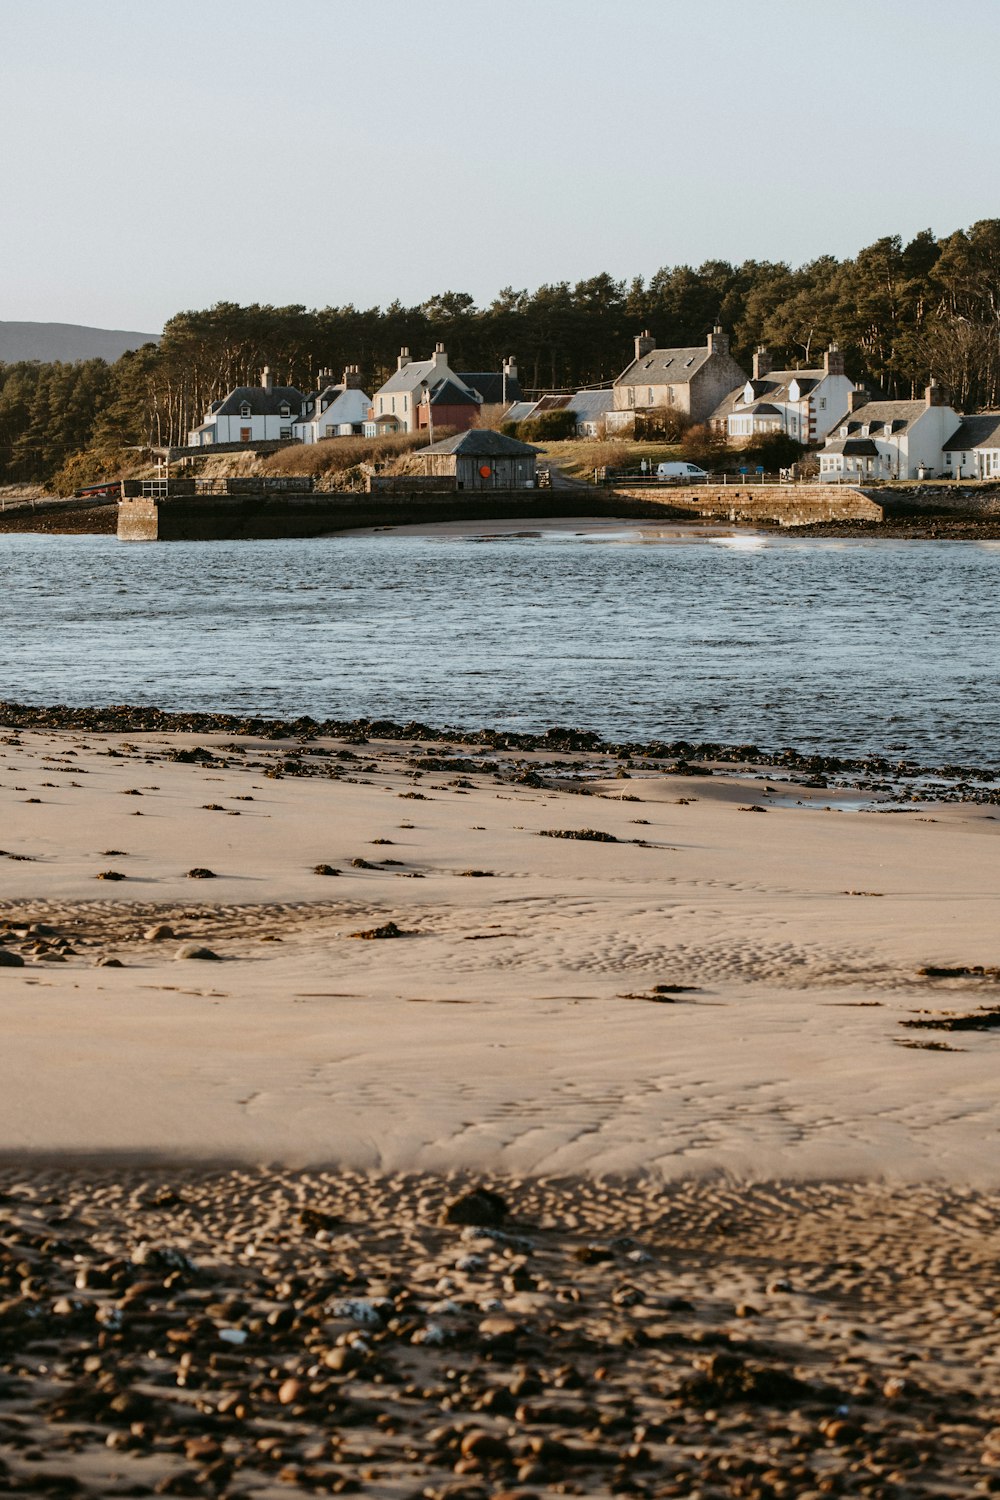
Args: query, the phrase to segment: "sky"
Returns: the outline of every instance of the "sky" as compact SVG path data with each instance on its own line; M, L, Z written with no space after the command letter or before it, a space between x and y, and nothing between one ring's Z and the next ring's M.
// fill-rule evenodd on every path
M0 0L0 320L61 321L157 333L172 313L225 301L371 306L414 305L442 291L466 291L482 306L501 290L610 273L620 280L706 259L808 261L822 255L848 256L885 234L945 233L1000 214L1000 0L839 0L827 6L796 0L402 0L298 0L294 6L252 0Z

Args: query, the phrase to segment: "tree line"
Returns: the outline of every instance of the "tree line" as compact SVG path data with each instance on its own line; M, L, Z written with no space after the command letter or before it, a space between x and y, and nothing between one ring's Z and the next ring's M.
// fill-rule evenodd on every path
M74 364L0 364L0 483L116 472L144 445L178 445L203 418L209 403L239 384L258 384L262 367L269 364L276 383L314 389L320 368L359 364L369 392L388 378L404 345L418 359L442 341L454 369L496 370L505 356L516 355L522 386L535 392L609 383L630 360L634 335L648 326L661 347L699 345L716 322L730 332L734 357L747 368L755 348L763 343L783 366L810 366L833 340L845 351L848 373L878 394L892 398L913 396L935 375L958 410L1000 406L1000 220L991 219L940 238L927 229L908 242L887 235L845 261L826 255L795 269L784 263L708 261L698 267L665 267L647 279L617 280L605 272L584 281L545 284L532 292L505 287L483 308L464 292L444 292L413 308L394 302L384 308L276 306L221 303L207 310L180 312L167 322L161 343L126 354L111 367L98 359Z

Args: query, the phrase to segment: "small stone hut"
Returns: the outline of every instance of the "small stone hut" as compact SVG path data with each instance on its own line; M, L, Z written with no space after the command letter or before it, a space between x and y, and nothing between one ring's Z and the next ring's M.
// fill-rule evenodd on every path
M470 429L421 450L412 455L420 473L429 476L453 478L458 490L522 489L534 487L536 480L536 464L537 448L490 430Z

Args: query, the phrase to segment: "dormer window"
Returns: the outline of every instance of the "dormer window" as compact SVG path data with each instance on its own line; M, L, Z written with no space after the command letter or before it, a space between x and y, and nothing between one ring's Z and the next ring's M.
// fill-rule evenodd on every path
M291 415L291 408L287 402L282 402L279 409L280 416L286 418Z
M241 403L240 410L240 414L241 418L249 418L251 415L251 407L249 402L245 401Z

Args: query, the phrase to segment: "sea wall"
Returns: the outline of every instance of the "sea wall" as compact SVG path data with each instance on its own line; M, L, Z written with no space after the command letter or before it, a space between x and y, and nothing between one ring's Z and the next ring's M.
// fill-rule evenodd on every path
M950 481L939 484L931 483L906 487L887 487L878 491L879 500L887 517L938 516L972 520L1000 518L1000 490L990 485L976 485L964 486Z
M615 495L634 504L637 508L627 513L720 520L735 523L766 523L792 527L835 521L883 520L883 506L860 489L841 485L803 484L730 485L678 487L653 491L643 488L614 490Z
M375 495L346 493L294 495L127 498L119 503L117 536L123 541L157 541L255 539L316 536L346 530L454 521L531 520L545 517L631 514L625 504L602 492L501 490L486 492Z

